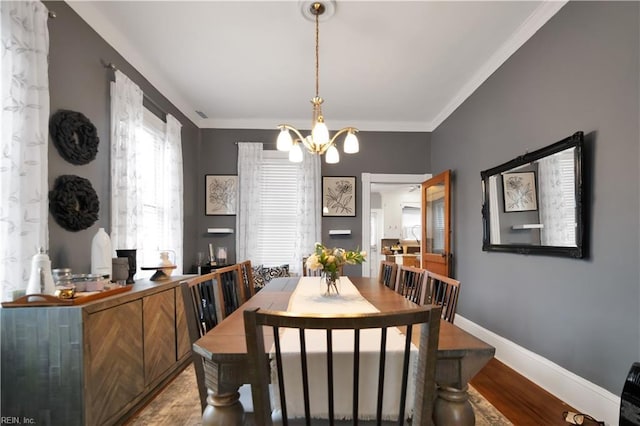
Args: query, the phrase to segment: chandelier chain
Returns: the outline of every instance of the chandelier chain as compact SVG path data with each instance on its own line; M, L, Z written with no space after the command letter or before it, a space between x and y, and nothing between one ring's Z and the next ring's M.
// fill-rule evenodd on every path
M319 94L319 16L325 12L325 5L319 0L315 0L308 10L315 16L315 97L310 101L313 105L313 116L311 130L311 134L305 137L294 127L288 124L279 125L280 132L277 142L277 149L281 151L289 151L289 160L295 162L303 162L302 148L306 148L311 154L321 155L326 154L326 162L330 164L339 163L339 156L336 146L336 141L339 136L346 134L344 142L344 152L349 154L359 152L359 145L356 135L358 129L351 127L342 128L331 137L323 116L321 106L323 101ZM291 138L290 131L295 133L296 139ZM328 0L333 4L333 0Z
M316 9L315 14L315 87L316 97L319 97L319 14L320 14L318 9Z

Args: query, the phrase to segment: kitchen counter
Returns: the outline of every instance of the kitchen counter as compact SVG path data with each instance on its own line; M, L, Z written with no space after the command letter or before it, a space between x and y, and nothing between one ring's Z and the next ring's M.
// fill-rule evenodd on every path
M406 254L386 255L386 260L394 262L399 265L410 266L418 267L420 263L420 253L409 253L411 254Z

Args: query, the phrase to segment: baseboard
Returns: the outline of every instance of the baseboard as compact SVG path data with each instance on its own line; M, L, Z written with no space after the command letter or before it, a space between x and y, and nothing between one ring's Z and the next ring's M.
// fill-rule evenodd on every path
M457 314L454 321L456 325L496 348L495 358L505 364L577 410L588 414L599 420L605 421L606 425L618 425L619 417L620 397L598 386L546 359L484 328Z

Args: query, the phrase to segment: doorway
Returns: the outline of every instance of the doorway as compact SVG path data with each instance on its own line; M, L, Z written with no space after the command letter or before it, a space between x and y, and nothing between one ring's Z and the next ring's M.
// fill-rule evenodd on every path
M377 214L374 215L376 223L372 223L372 185L381 184L394 184L419 185L432 176L429 174L382 174L362 173L361 177L362 181L362 243L361 247L369 253L368 261L362 264L362 276L368 277L377 275L380 260L382 259L380 243L382 235L384 236L384 227L392 226L385 220L384 215L380 216L380 210L375 205L373 210L377 210ZM380 235L372 235L377 232ZM400 230L398 235L402 235Z

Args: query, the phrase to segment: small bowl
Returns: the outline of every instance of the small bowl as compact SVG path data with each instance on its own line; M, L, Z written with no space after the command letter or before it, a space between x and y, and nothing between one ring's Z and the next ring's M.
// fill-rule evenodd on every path
M106 284L107 280L100 278L98 279L87 281L85 283L85 291L89 292L96 291L100 291L104 290L105 282Z
M75 286L57 286L54 295L59 298L62 299L70 299L74 297L75 295Z

